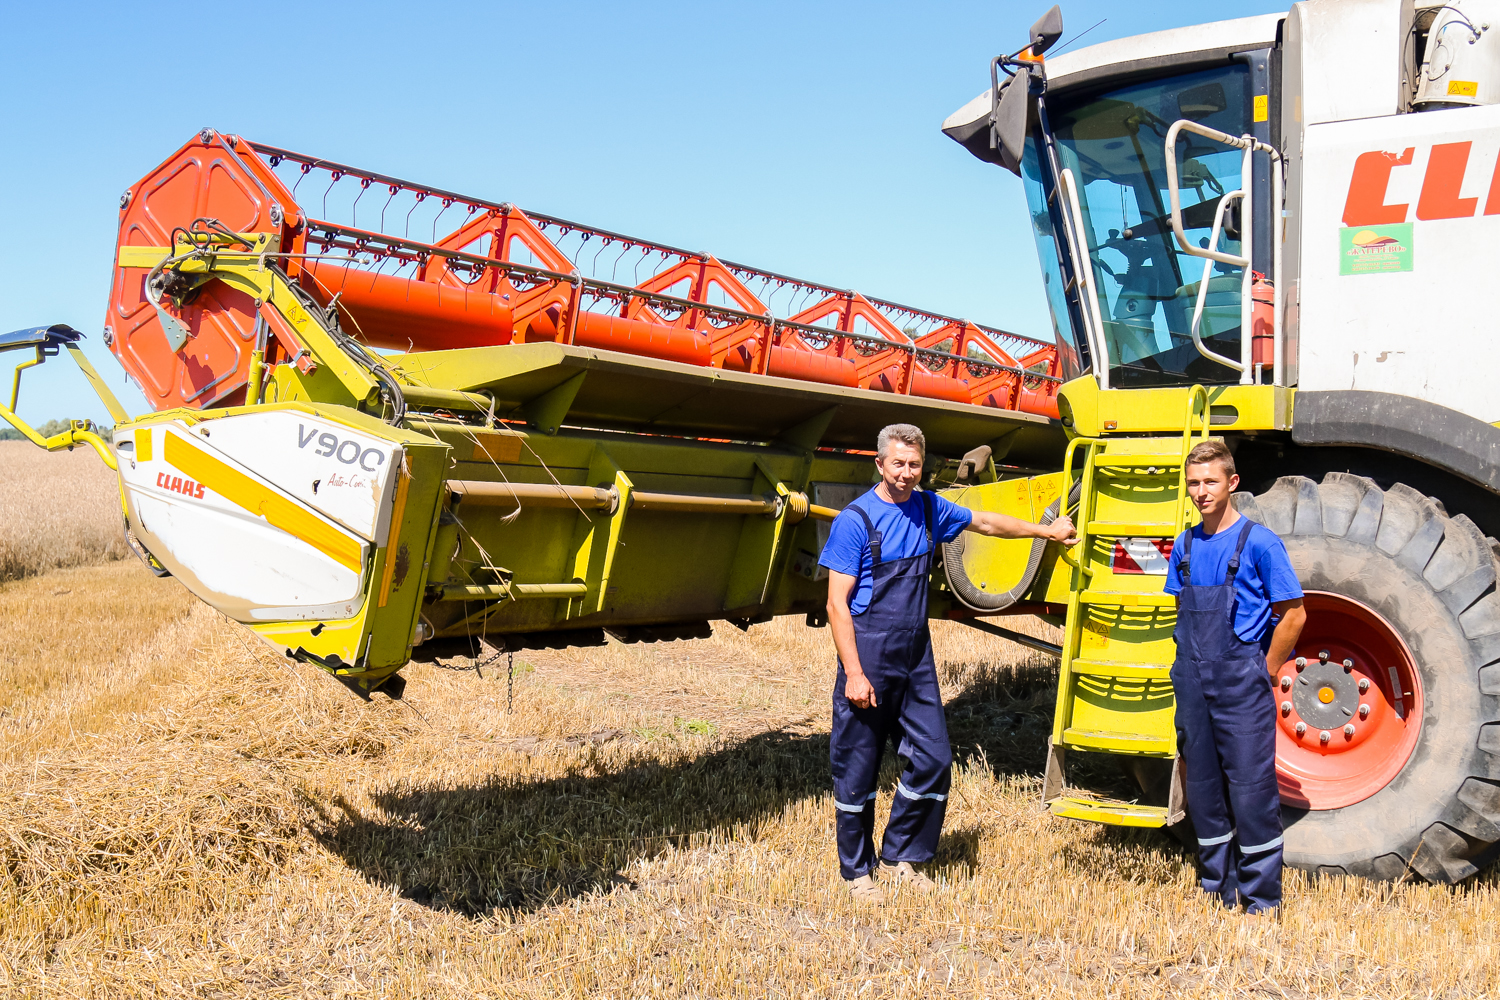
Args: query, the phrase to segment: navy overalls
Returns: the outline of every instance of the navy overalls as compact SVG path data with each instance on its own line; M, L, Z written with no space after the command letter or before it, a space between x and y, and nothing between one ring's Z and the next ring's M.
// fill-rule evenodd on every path
M852 617L861 667L875 692L877 706L865 710L852 705L845 696L846 675L840 661L833 696L831 758L835 789L837 842L842 877L853 880L871 871L877 863L872 840L878 774L887 739L897 743L897 754L909 762L898 780L890 817L884 832L881 858L888 863L929 861L935 853L950 791L952 757L927 622L929 576L933 547L933 505L930 493L922 492L928 550L920 555L882 562L881 536L864 510L854 508L866 522L872 559L872 593L866 610Z
M1242 641L1234 631L1235 579L1243 550L1254 523L1246 517L1222 584L1193 586L1190 577L1191 530L1185 533L1179 569L1183 590L1179 597L1175 636L1177 655L1170 673L1175 692L1179 751L1185 763L1187 805L1198 839L1203 890L1221 897L1227 907L1244 901L1252 914L1281 904L1282 830L1275 762L1276 706L1264 655L1259 643Z

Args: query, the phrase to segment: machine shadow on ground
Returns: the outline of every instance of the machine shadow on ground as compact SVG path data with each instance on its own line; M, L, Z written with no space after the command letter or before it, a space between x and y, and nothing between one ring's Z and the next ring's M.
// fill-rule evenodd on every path
M503 909L523 913L630 882L620 872L711 831L754 841L794 803L831 793L828 734L772 730L693 756L676 757L650 742L594 749L565 775L529 780L522 769L472 784L405 783L371 794L376 810L362 810L338 796L315 801L314 837L371 881L398 886L403 897L435 909L477 915ZM1040 777L1056 681L1056 669L1045 666L975 670L947 708L956 759L970 767L985 767L997 777ZM937 868L952 879L979 869L983 824L950 825L938 847ZM1169 838L1155 833L1101 831L1087 860L1096 867L1114 846L1133 844L1173 851ZM899 761L889 751L880 786L891 789L899 772Z

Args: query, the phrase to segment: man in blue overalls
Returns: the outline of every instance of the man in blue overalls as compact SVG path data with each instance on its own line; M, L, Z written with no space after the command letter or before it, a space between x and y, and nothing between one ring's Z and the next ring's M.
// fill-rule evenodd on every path
M1283 843L1275 759L1276 708L1273 687L1275 673L1291 657L1306 618L1300 585L1281 539L1268 528L1239 515L1229 500L1239 483L1232 457L1223 442L1211 439L1194 447L1187 458L1186 487L1203 520L1176 540L1169 563L1166 592L1178 596L1177 655L1170 674L1175 692L1179 751L1185 764L1187 806L1198 840L1202 888L1233 908L1243 902L1251 914L1280 910Z
M1002 514L968 510L932 493L914 491L924 471L925 439L921 430L910 424L893 424L878 433L876 465L882 481L843 510L834 521L819 561L829 572L828 617L839 661L833 696L831 747L840 870L857 900L879 903L886 894L874 879L877 863L873 842L877 777L887 739L907 763L898 781L878 863L882 878L926 892L935 887L930 878L912 867L933 858L946 809L952 759L927 622L929 575L935 545L953 540L963 529L1003 538L1043 538L1072 543L1073 524L1063 516L1045 527Z

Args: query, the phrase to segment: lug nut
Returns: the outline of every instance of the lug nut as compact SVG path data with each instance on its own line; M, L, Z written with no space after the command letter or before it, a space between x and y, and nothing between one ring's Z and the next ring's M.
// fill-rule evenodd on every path
M1283 691L1290 690L1292 683L1290 676L1284 676L1280 678L1280 687Z
M1368 692L1370 685L1370 681L1366 678L1362 678L1358 683L1358 691L1362 694Z
M1292 710L1292 703L1289 701L1283 701L1281 704L1280 709L1283 715L1289 715Z
M1320 743L1327 744L1331 738L1331 733L1326 730L1320 732Z
M1305 722L1299 721L1294 727L1297 735L1301 736L1307 731L1307 727Z
M1371 710L1369 704L1361 704L1359 707L1358 712L1361 719L1367 719Z
M1342 661L1342 665L1346 673L1351 672L1353 668L1354 664L1352 660L1347 658Z
M1318 655L1320 664L1327 664L1330 654L1328 650L1321 650Z
M1298 671L1305 669L1307 662L1306 658L1300 656L1295 659L1295 666Z
M1343 730L1345 736L1351 738L1355 735L1355 726L1352 724L1347 724Z

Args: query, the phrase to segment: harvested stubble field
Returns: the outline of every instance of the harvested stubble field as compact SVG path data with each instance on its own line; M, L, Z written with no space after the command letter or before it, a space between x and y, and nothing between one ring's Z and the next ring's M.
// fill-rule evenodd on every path
M360 702L316 669L288 662L133 559L34 574L0 586L0 992L6 996L503 997L1247 996L1298 997L1480 996L1496 989L1500 911L1495 875L1457 889L1290 875L1283 923L1222 914L1197 896L1189 858L1167 838L1050 821L1037 806L1038 771L1052 695L1049 663L942 622L935 633L959 763L939 868L941 893L862 910L848 899L836 875L827 756L828 633L783 620L692 642L527 655L517 665L514 710L507 713L503 660L476 672L464 662L413 663L403 699ZM109 496L103 469L76 460L59 469L66 488L14 489L0 496L0 526L49 518L59 496ZM47 475L45 456L6 452L10 482ZM115 508L105 501L78 531L111 538ZM888 808L895 772L887 772L879 807ZM66 562L44 548L37 570Z

